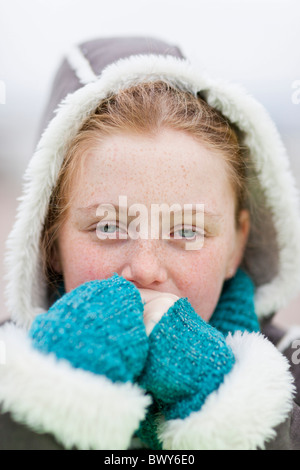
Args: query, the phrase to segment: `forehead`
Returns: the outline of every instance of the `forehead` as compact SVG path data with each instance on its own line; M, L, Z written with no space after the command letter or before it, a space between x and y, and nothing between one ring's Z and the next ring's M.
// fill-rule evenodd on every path
M234 198L226 168L227 164L222 155L208 149L191 136L181 131L169 130L164 130L153 136L146 135L120 134L109 136L91 146L84 154L84 164L73 185L75 201L88 205L95 204L104 199L117 201L120 195L126 195L131 202L153 203L182 204L209 203L213 206Z

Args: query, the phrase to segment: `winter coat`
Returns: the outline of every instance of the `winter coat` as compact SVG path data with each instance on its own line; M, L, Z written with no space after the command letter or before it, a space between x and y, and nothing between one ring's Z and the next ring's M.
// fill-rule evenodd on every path
M39 241L51 194L69 141L73 138L86 116L96 108L99 101L111 93L139 82L162 79L181 89L200 94L210 105L215 107L240 129L244 144L248 147L255 171L251 179L253 186L251 190L264 217L258 217L259 227L252 228L242 265L256 285L255 306L261 325L261 334L233 335L228 341L235 355L236 363L226 382L210 395L200 411L167 426L163 440L164 449L172 449L176 440L177 449L300 449L300 382L298 344L300 328L282 332L271 323L275 312L286 305L300 290L300 227L297 191L284 146L273 123L264 108L240 87L207 77L185 59L178 48L152 38L109 38L90 41L72 49L57 73L42 125L43 133L25 174L23 195L12 231L8 239L6 260L7 280L6 296L10 319L0 327L0 344L3 352L0 364L0 449L130 449L140 445L132 436L146 413L149 400L137 384L116 384L103 377L78 369L65 362L58 362L52 355L44 356L32 348L27 333L35 316L48 310L51 303L42 269ZM184 444L179 438L184 434Z

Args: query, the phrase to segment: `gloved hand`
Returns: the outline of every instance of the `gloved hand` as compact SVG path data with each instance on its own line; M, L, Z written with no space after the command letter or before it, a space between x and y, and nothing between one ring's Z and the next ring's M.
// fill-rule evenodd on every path
M157 401L152 398L152 402L147 411L145 418L140 423L139 427L135 433L136 436L152 450L162 450L162 444L159 440L158 436L157 431L161 417L161 408Z
M229 332L233 333L238 330L241 331L259 331L259 323L255 312L254 299L254 285L251 279L243 270L239 268L236 274L232 279L225 281L219 301L214 313L209 322L210 325L216 328L226 336ZM147 413L146 417L141 423L137 433L138 436L153 449L162 449L161 444L158 439L157 432L157 424L159 420L159 414L164 412L164 403L159 400L154 400ZM161 304L156 305L151 311L151 302L148 307L150 320L154 313L154 317L152 322L152 326L159 321L159 316ZM145 369L140 381L146 384ZM147 312L147 304L144 311Z
M57 358L69 361L74 367L90 371L96 374L104 375L113 381L134 382L140 374L144 366L148 350L148 341L143 320L144 307L139 291L133 284L115 273L109 279L90 281L65 294L51 306L48 312L37 316L33 322L29 332L34 347L44 353L54 353Z
M239 268L234 277L224 282L223 287L219 301L213 314L209 321L209 324L216 328L226 336L230 332L241 331L258 332L260 328L257 316L255 310L254 298L255 288L253 282L246 272Z
M149 351L145 367L137 382L153 395L160 407L166 419L186 418L191 412L200 410L207 396L219 387L225 376L232 368L235 361L232 351L227 345L223 336L219 331L208 324L196 313L187 298L180 298L167 311L153 329L149 337Z

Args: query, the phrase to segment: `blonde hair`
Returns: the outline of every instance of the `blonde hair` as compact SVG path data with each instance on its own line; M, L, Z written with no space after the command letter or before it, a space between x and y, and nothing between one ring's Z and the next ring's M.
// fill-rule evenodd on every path
M104 136L111 135L117 132L126 132L143 134L148 133L155 135L160 129L167 128L186 132L214 151L219 151L227 163L226 168L236 196L236 221L238 225L238 215L241 209L245 207L246 199L246 176L247 156L246 149L241 146L239 132L220 112L208 105L201 96L195 96L187 92L179 90L162 81L147 83L142 83L112 95L103 100L93 114L88 117L69 146L59 173L56 185L53 190L41 238L41 250L45 276L50 284L55 282L58 278L52 267L51 261L60 226L64 221L71 202L71 191L72 183L83 163L83 152Z

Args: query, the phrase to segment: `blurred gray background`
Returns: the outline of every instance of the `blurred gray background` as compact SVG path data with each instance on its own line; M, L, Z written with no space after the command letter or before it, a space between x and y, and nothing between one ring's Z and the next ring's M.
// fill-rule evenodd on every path
M100 36L144 35L154 36L178 45L187 57L201 66L206 73L240 83L264 104L278 127L291 158L292 169L300 187L300 25L300 0L74 0L0 0L0 205L1 211L0 242L1 280L3 275L2 263L5 240L13 224L17 203L16 198L21 195L22 176L38 140L39 124L56 69L64 53L75 43ZM276 315L277 324L300 324L300 298L296 298L287 308ZM0 284L0 319L6 314L3 298L3 280Z

